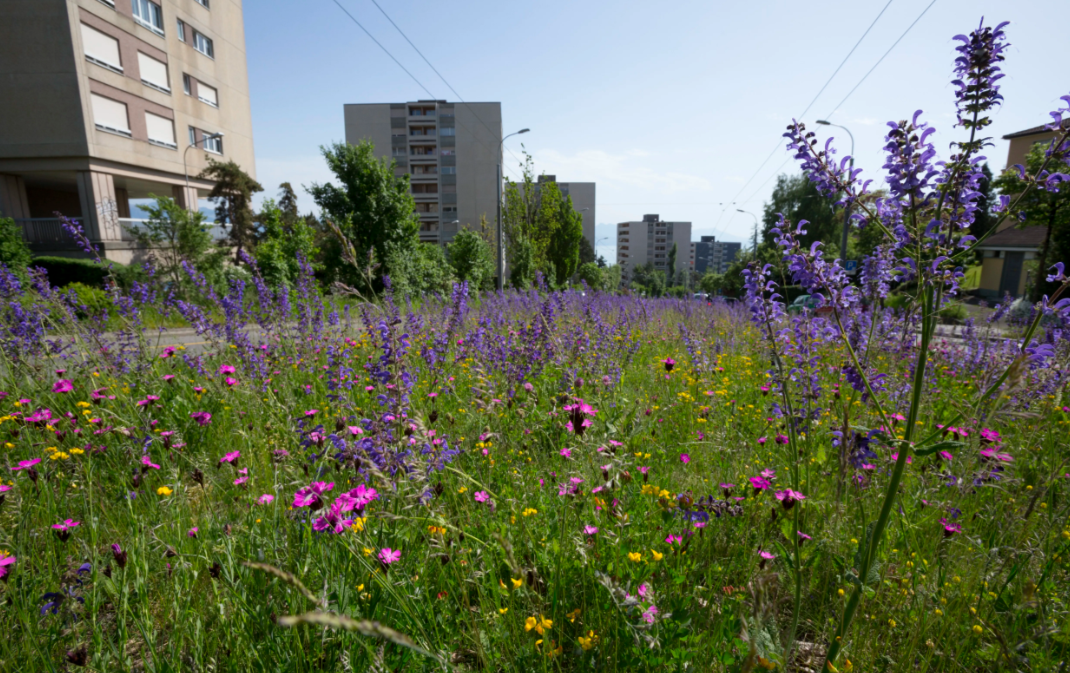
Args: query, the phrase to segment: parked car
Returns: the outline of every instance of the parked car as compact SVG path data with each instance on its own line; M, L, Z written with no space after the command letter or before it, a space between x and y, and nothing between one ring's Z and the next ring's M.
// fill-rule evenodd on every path
M792 314L802 313L805 310L812 311L819 315L825 315L833 313L832 307L826 304L818 308L818 299L811 295L804 294L797 297L794 302L787 307L787 313Z

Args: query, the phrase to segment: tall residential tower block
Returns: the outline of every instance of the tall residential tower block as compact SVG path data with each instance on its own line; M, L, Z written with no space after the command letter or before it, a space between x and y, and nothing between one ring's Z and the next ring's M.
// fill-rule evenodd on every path
M626 276L631 274L636 267L651 263L656 270L667 271L669 258L674 244L677 248L674 273L689 271L691 252L691 222L665 222L656 214L644 215L642 221L625 222L617 224L617 262Z
M16 219L34 251L77 256L80 252L63 234L54 213L80 219L87 234L110 260L130 262L138 246L130 232L139 222L131 219L130 200L152 196L171 196L190 209L212 188L211 182L195 179L211 158L236 161L251 176L255 171L242 4L240 0L60 0L35 2L0 0L0 171L0 215Z

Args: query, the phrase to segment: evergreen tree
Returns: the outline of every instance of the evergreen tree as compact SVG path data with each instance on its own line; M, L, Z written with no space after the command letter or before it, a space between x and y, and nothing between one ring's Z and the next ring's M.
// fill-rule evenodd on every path
M211 180L215 183L208 197L216 203L216 220L218 224L225 224L230 226L229 236L231 244L235 247L235 263L239 260L243 250L252 244L255 237L254 224L254 214L251 207L253 194L264 190L262 186L242 170L240 166L232 160L225 162L219 162L210 158L208 167L201 172L198 178Z
M671 286L672 287L676 271L676 265L678 250L677 245L674 241L668 256L668 268L666 272L666 285Z

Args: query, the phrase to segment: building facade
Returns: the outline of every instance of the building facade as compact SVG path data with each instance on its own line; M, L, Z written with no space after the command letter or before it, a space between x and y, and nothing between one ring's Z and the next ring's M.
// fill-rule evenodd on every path
M15 218L34 252L74 256L82 253L61 231L55 212L80 220L86 232L107 258L125 263L137 259L137 245L131 232L140 222L131 218L131 200L152 196L172 196L185 207L195 208L213 185L196 177L208 164L208 159L233 160L255 178L255 168L241 0L73 0L29 3L18 0L0 0L0 100L8 103L0 106L0 216Z
M738 242L727 242L715 241L710 243L710 250L709 263L706 270L722 274L727 272L729 267L738 257L741 251L742 244Z
M497 176L501 153L501 103L451 103L440 100L424 100L406 103L385 104L348 104L344 106L345 137L347 143L356 144L363 140L371 140L377 155L396 160L396 176L409 175L412 191L420 221L420 239L425 242L447 244L462 227L478 229L482 218L494 229L497 213Z
M983 253L981 274L978 293L986 298L1000 300L1007 295L1018 297L1024 296L1030 284L1046 235L1046 228L1043 223L1026 222L1020 227L1016 218L1008 217L998 223L995 232L978 246ZM1025 165L1028 153L1036 145L1046 146L1057 136L1056 132L1043 125L1003 136L1009 142L1007 166ZM1070 118L1062 122L1064 129L1070 127Z
M667 271L669 257L674 244L678 247L674 273L687 272L690 264L691 222L665 222L656 214L648 214L640 221L625 222L617 224L617 264L622 267L622 273L629 277L636 267L652 263L657 270Z

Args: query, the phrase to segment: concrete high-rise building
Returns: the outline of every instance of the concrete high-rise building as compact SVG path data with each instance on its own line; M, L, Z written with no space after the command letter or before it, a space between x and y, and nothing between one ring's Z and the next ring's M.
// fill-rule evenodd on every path
M691 222L663 222L657 214L645 214L642 221L631 221L617 224L617 264L621 266L623 274L630 275L637 266L652 263L657 270L668 271L668 260L674 243L677 248L675 272L685 272L689 270L691 243Z
M139 224L130 218L130 200L153 195L174 197L180 204L194 209L213 184L196 178L210 158L234 161L255 177L255 168L241 0L74 0L42 2L0 0L0 165L0 215L17 219L32 250L74 256L81 253L62 233L54 212L79 219L88 235L109 259L127 263L135 257L137 245L129 231Z
M373 142L377 156L391 158L397 162L397 176L408 174L420 221L420 239L425 242L448 243L462 227L477 229L483 216L492 232L496 226L497 206L497 175L502 137L501 104L496 102L472 103L452 103L441 100L424 100L407 103L349 104L344 106L345 137L347 143L356 144L365 139Z
M710 270L709 267L711 259L711 249L715 241L715 236L701 236L699 241L692 244L695 249L693 270L701 275L706 273Z
M727 272L730 265L736 260L740 253L742 244L738 242L712 242L711 244L709 265L707 270L722 274Z

